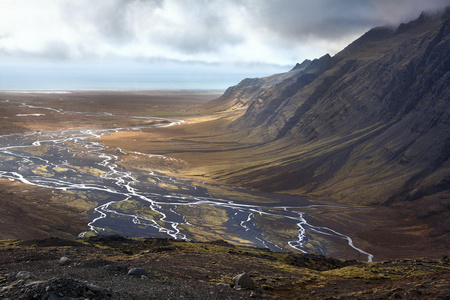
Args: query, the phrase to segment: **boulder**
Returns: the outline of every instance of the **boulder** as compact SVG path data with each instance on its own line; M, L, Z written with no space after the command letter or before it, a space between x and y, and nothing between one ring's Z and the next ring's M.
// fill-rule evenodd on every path
M233 278L233 283L235 287L235 288L250 289L255 289L256 287L255 283L253 281L248 274L244 273L238 275Z
M37 277L33 274L31 272L25 271L19 271L15 276L15 280L37 280Z
M61 257L59 261L59 265L63 266L66 265L70 264L71 260L67 257Z
M133 268L128 271L127 275L134 276L141 276L146 275L146 270L142 268Z
M101 288L95 285L91 284L87 283L89 284L86 284L86 286L88 289L89 290L95 293L97 293L101 292Z

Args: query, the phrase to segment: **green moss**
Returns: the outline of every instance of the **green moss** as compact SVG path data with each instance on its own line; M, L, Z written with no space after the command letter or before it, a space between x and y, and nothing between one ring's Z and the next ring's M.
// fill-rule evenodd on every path
M264 284L263 283L260 287L264 290L269 291L274 289L272 286Z
M409 261L401 264L392 263L387 265L375 263L360 265L362 266L350 266L342 268L323 272L323 274L327 276L338 277L345 279L364 279L368 280L391 279L395 280L419 276L424 276L436 272L436 266L422 264L418 264L413 261Z
M342 268L326 271L321 273L328 277L334 277L334 276L346 279L364 279L368 280L381 279L389 279L390 276L378 270L355 266L350 266Z
M214 278L210 280L209 281L210 284L214 284L223 283L231 285L233 284L232 278L233 279L235 275L227 274L222 274L219 279L214 279Z
M275 268L291 274L300 274L302 275L301 280L303 282L307 282L315 280L323 280L327 278L321 273L322 272L312 270L307 268L303 268L294 266L281 262L270 262L266 265L271 268Z

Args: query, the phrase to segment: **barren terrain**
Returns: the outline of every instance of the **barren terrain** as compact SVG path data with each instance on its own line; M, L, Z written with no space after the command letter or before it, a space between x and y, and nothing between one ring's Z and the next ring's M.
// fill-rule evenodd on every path
M269 164L277 152L275 148L267 152L263 145L245 143L236 138L236 134L227 135L226 126L229 120L237 117L244 112L238 109L215 110L209 104L201 106L218 95L213 93L93 93L51 94L1 94L1 116L3 134L19 132L68 128L102 128L134 126L142 125L136 119L101 117L68 117L49 110L36 109L15 105L15 101L57 109L76 111L98 111L126 115L147 115L185 119L185 124L177 126L118 132L100 139L103 143L130 151L152 154L161 154L185 162L181 164L160 166L160 171L186 179L206 181L215 184L222 182L214 174L215 166L233 168L237 162L243 169L242 162L265 158ZM446 235L442 236L436 226L437 220L421 213L421 209L407 203L390 207L374 207L354 206L362 209L307 211L310 221L318 225L334 228L354 239L355 243L374 255L376 260L406 257L423 257L438 258L448 253ZM98 203L87 201L82 194L38 188L16 182L1 179L2 190L2 219L0 230L1 238L19 238L24 239L50 236L73 237L87 229L88 214ZM213 185L209 187L212 196L223 197L232 194L243 202L262 201L260 197L253 198L225 186ZM431 198L422 200L422 206L429 208L433 202L437 210L448 195L442 194L440 199ZM146 162L137 162L130 157L121 163L123 167L146 168ZM191 233L199 240L217 239L222 237L203 231ZM337 204L336 200L323 198L314 199L316 204ZM440 220L445 227L448 221ZM31 114L45 114L45 116L36 116ZM205 222L199 218L194 222Z
M426 259L404 259L371 263L338 260L321 256L286 253L273 253L263 249L233 246L222 241L207 243L180 242L164 239L129 239L115 236L84 239L76 241L52 238L41 240L0 242L0 297L12 299L30 299L67 296L76 299L182 299L389 299L447 299L450 292L450 262L448 257L434 260ZM247 273L255 284L254 288L235 289L232 279L243 272ZM144 269L145 275L131 276L126 274L133 268ZM30 272L29 278L18 280L19 272ZM69 259L61 263L62 257Z

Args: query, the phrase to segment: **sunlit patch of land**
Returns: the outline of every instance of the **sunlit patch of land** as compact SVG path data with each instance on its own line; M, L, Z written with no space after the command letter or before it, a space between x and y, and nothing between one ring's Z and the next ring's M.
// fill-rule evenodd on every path
M122 213L133 215L138 215L154 220L162 226L165 224L161 221L162 215L158 212L157 212L144 203L133 200L127 199L128 200L118 201L113 203L108 206L108 208L116 211Z
M197 205L193 206L187 205L177 207L176 211L186 216L186 221L190 224L184 224L180 227L187 231L189 236L194 240L206 242L207 241L224 240L230 243L250 246L254 246L253 244L234 235L227 230L227 226L225 224L229 218L225 209L211 206L209 205Z

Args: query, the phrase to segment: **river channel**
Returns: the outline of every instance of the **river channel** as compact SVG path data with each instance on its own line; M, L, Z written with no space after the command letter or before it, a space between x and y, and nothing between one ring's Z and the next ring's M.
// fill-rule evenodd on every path
M261 193L240 188L232 188L241 195L247 195L252 201L243 201L242 196L233 198L233 193L219 198L212 196L211 190L216 187L204 183L178 179L153 170L147 170L124 167L120 164L123 155L133 155L136 159L154 157L160 160L172 160L162 156L154 156L150 153L127 153L124 149L108 147L94 139L119 131L142 129L140 128L128 128L55 130L4 135L0 135L0 177L15 181L50 189L68 191L81 194L88 201L95 201L99 205L88 213L90 220L88 227L95 234L116 234L132 237L165 237L182 240L196 239L196 233L207 232L213 237L237 243L267 248L273 251L286 251L290 250L328 255L331 248L341 247L340 252L348 252L352 258L372 261L373 256L353 243L352 238L328 227L311 225L308 221L308 211L333 208L318 205L306 197L298 197L276 194ZM78 115L101 116L112 114L67 111L45 107L31 106L24 103L16 104L64 114L74 118ZM140 116L123 116L129 118L164 121L145 127L166 126L179 126L184 121ZM259 196L262 202L255 201Z

